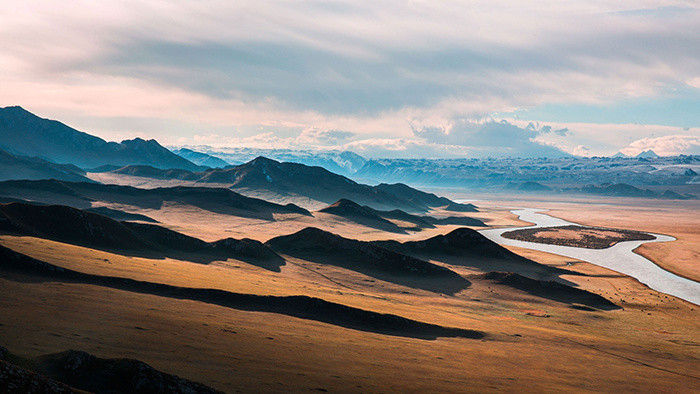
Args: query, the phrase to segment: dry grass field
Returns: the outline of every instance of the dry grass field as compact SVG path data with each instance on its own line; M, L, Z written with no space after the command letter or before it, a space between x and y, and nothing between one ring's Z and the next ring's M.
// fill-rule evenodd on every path
M119 277L192 288L210 288L255 295L305 295L365 310L391 314L429 323L484 332L484 339L454 338L421 339L374 333L276 313L252 311L89 284L16 274L2 274L0 287L0 339L13 352L27 357L74 348L105 357L127 357L142 360L161 370L228 392L342 391L353 392L438 391L442 392L527 391L604 391L612 387L624 391L692 392L700 388L699 362L700 324L698 306L655 292L628 277L592 265L544 253L514 248L510 250L541 263L586 275L561 275L581 288L599 294L622 308L611 310L583 310L484 278L480 269L437 262L468 278L469 287L451 296L392 283L332 265L286 256L280 272L274 272L234 259L203 264L173 259L135 257L32 237L2 235L0 245L54 265L94 275ZM312 225L355 239L423 239L448 232L456 226L444 226L409 234L389 234L320 213L311 218L292 216L275 221L243 219L180 206L138 211L122 207L154 218L170 228L211 241L224 237L251 237L262 241ZM471 216L487 219L492 226L520 225L519 221L497 204L484 204L484 210ZM552 214L578 222L576 205L556 205ZM651 231L630 221L615 226ZM596 225L610 225L602 220Z

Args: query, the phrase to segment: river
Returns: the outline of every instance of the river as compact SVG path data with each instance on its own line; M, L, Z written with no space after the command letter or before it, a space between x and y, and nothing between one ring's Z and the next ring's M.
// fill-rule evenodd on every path
M534 226L480 230L480 234L501 245L516 246L551 253L584 261L630 276L649 287L660 292L680 298L700 306L700 283L676 275L663 269L644 257L632 251L644 243L675 241L674 237L658 234L653 234L657 239L645 241L624 241L605 249L593 249L528 242L504 238L500 235L505 232L524 228L575 225L579 224L557 218L541 213L546 210L526 208L511 211L524 221L535 223Z

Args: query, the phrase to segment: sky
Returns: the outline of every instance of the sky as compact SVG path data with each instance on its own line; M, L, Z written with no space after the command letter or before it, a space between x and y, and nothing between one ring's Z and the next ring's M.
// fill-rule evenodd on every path
M154 138L165 145L350 150L368 157L440 157L608 155L621 151L631 155L650 149L661 155L700 154L700 3L696 1L551 1L492 0L486 1L174 1L26 1L6 2L0 15L0 106L19 105L40 116L61 121L80 130L115 141L137 137Z

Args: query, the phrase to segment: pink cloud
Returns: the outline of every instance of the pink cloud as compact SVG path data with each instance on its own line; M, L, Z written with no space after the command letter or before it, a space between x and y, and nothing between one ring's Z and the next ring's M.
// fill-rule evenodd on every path
M646 138L635 141L625 148L621 149L622 153L632 156L647 150L652 150L657 154L661 156L670 156L682 154L700 154L700 136L684 135L672 135L656 138Z

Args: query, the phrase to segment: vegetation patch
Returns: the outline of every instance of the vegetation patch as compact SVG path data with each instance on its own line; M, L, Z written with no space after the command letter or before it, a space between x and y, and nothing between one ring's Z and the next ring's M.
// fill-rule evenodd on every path
M531 228L511 231L501 234L504 238L555 245L569 246L596 249L602 249L610 247L620 242L625 241L654 240L656 237L650 234L638 231L571 225L565 226Z

